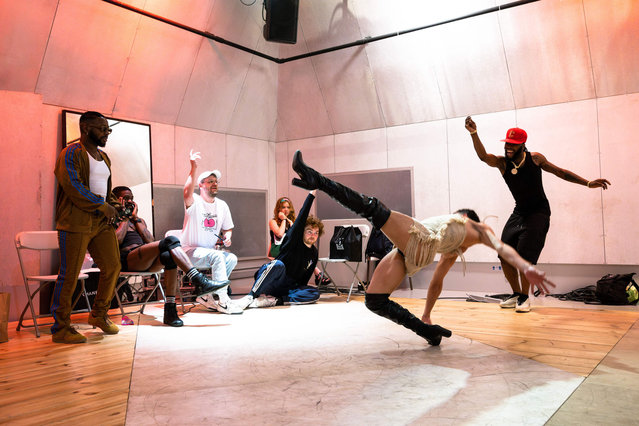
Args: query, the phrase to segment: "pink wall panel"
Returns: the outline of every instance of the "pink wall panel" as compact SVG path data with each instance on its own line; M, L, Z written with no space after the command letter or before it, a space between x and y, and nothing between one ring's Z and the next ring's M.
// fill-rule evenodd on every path
M600 97L630 93L639 91L639 3L635 0L616 0L612 1L584 0L583 4L585 13L591 59L597 94Z
M207 170L212 170L216 169L221 171L222 175L220 182L220 187L228 187L226 139L224 134L210 132L180 127L175 127L175 162L176 184L180 185L184 185L190 169L189 153L191 149L195 152L200 152L201 158L198 163L198 169L200 173Z
M158 123L151 123L151 146L152 162L153 184L183 184L186 176L181 176L178 181L175 173L176 161L175 138L175 127L171 125L167 125ZM184 163L184 153L180 153L180 162Z
M50 150L42 148L42 129L41 125L43 117L41 96L18 92L0 91L0 132L3 142L0 146L0 155L6 166L0 169L0 196L7 204L8 208L3 209L0 230L0 239L3 243L0 252L4 261L0 263L0 291L11 293L10 320L17 317L26 300L23 284L16 253L13 243L15 235L20 231L51 229L51 223L43 224L41 213L43 191L51 191L50 185L43 186L41 182L51 182L51 159L44 156L52 154ZM40 273L40 255L30 255L26 260L27 266L32 273Z
M509 75L516 107L520 108L592 98L595 94L589 52L588 35L583 14L582 0L569 0L567 1L544 1L506 10L499 13L499 18L508 65Z
M246 76L252 57L246 54L239 54L236 50L209 40L202 40L199 51L187 89L184 95L184 100L176 124L180 126L190 127L214 131L222 133L226 132Z
M277 118L278 131L276 137L278 141L292 139L306 138L310 136L331 135L333 132L317 77L315 73L311 59L304 59L283 64L278 67Z
M58 0L34 0L30 1L4 1L0 7L0 89L30 92L34 91L57 4Z
M115 106L114 114L172 124L176 121L201 41L199 36L147 18L142 18L135 37L118 94Z
M599 113L599 131L601 154L601 173L612 182L611 188L603 193L603 217L604 221L606 262L610 264L620 264L639 265L639 255L637 251L639 239L639 227L636 217L639 210L639 145L636 138L639 133L639 94L635 94L610 97L598 101Z
M45 103L81 109L93 109L108 114L112 112L139 20L139 16L103 2L89 2L82 0L60 0L36 89L43 97Z

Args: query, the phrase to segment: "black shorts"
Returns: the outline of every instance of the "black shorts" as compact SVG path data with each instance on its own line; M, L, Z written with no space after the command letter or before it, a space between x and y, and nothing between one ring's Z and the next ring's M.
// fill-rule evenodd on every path
M513 247L521 257L533 264L536 264L544 246L546 237L550 224L550 216L544 213L535 213L526 215L522 215L518 213L512 213L503 229L501 239L505 243Z

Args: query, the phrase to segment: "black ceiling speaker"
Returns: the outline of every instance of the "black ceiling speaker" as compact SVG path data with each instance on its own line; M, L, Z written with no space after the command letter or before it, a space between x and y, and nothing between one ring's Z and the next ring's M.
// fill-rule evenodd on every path
M264 26L264 38L268 41L295 44L297 36L297 28L298 18L299 0L265 0L266 18L266 22Z

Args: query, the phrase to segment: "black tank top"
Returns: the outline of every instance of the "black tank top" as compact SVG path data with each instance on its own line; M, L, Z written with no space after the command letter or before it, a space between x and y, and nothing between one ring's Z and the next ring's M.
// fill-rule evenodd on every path
M550 216L551 213L549 203L544 191L542 181L542 169L534 163L531 154L526 151L524 164L517 169L517 173L513 175L512 170L515 169L513 162L506 159L506 169L503 177L508 187L516 202L514 212L521 214L543 213Z
M128 230L124 237L123 241L120 245L121 248L129 251L139 246L144 245L144 241L141 237L137 231Z

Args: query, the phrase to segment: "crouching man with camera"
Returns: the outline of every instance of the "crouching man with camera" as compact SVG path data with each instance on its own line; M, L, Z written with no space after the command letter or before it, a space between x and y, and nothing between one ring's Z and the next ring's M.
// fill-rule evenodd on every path
M205 275L197 271L184 251L178 238L171 236L155 242L154 237L147 227L146 222L137 216L138 210L131 189L124 186L118 186L112 191L123 207L119 214L119 221L116 225L116 235L120 246L121 270L131 272L156 272L164 268L164 281L166 298L164 306L164 324L176 327L183 326L183 321L178 317L175 300L177 289L177 267L183 270L194 285L198 296L209 294L225 286L213 284Z

